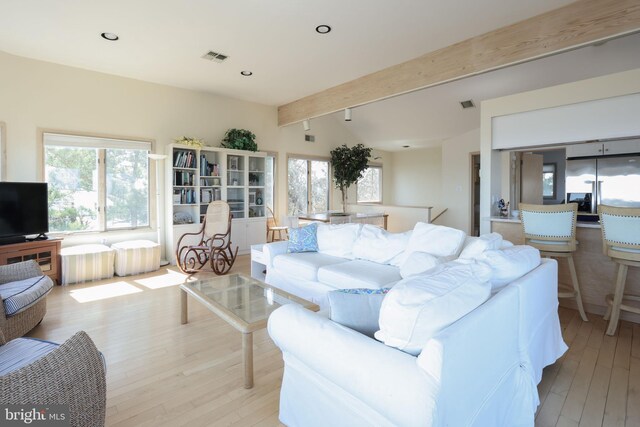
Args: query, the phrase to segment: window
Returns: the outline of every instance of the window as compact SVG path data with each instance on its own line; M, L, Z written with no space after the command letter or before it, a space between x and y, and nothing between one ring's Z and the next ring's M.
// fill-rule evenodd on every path
M556 163L543 164L543 198L548 199L556 199L556 189L557 185L556 180L557 180L556 171Z
M362 177L358 180L356 188L357 192L357 203L382 203L382 166L369 166L364 172Z
M100 231L148 227L150 214L149 189L149 163L148 154L152 145L146 142L44 133L44 159L45 179L49 186L49 227L51 232Z
M275 153L267 153L265 160L265 180L264 199L263 203L267 206L273 210L275 210L275 192L276 170L276 157Z
M288 159L288 215L294 216L307 213L326 212L329 208L329 160L317 160L292 157Z

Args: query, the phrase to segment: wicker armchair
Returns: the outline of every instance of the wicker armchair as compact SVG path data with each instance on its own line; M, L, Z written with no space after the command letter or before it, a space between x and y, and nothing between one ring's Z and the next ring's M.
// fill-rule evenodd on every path
M6 316L4 304L0 301L0 329L3 331L5 339L8 341L24 335L40 323L46 312L46 297L42 297L39 301L25 310L11 317ZM37 262L31 260L18 263L0 266L0 287L8 283L44 275ZM46 280L52 280L47 277Z
M21 368L0 377L0 404L33 404L37 405L58 404L69 404L70 426L84 427L104 426L106 407L106 390L105 369L102 357L92 341L85 332L80 331L65 342L40 358ZM12 351L4 351L2 357L13 357ZM4 344L2 334L0 330L0 344ZM24 337L17 340L29 340ZM15 357L24 357L23 353Z

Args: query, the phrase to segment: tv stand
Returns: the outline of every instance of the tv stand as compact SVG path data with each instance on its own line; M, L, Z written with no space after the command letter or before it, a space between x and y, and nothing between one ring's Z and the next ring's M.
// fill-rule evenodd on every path
M15 235L17 236L12 236L4 237L0 238L0 245L5 245L19 243L25 242L27 240L25 236L19 235Z
M30 260L35 260L43 271L43 273L59 284L61 283L61 278L60 251L62 239L49 239L47 240L36 240L10 244L0 245L0 265L5 265Z
M48 236L46 234L42 233L32 238L26 238L27 241L37 241L48 240Z

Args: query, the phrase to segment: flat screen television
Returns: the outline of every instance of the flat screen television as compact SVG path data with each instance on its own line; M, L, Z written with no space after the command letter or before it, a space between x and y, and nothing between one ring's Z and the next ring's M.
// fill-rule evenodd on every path
M49 231L48 214L48 191L46 183L8 182L0 182L0 244L6 244L24 241L26 235L37 235L41 238L47 238L43 235Z

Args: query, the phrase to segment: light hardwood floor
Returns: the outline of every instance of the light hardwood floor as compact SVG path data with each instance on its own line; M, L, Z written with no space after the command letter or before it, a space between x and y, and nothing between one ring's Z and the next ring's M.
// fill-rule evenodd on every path
M197 303L189 304L189 324L180 325L180 302L178 286L186 277L172 268L164 268L151 274L55 288L48 298L48 312L43 322L29 335L61 342L79 330L86 330L107 360L107 426L278 426L279 392L283 369L281 354L264 330L254 333L255 387L249 390L243 388L241 336L238 332ZM558 362L546 368L539 388L541 401L536 420L536 426L640 426L640 325L623 322L616 337L604 336L605 322L597 316L589 315L590 323L582 322L576 310L560 308L564 339L571 348ZM238 257L233 272L249 272L249 256Z

